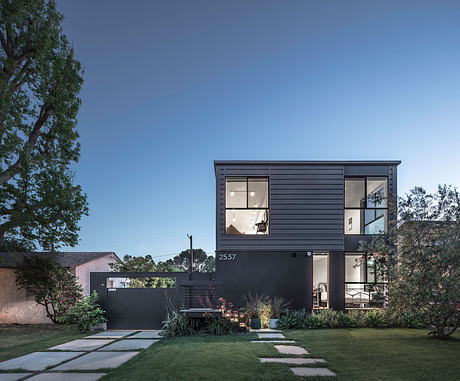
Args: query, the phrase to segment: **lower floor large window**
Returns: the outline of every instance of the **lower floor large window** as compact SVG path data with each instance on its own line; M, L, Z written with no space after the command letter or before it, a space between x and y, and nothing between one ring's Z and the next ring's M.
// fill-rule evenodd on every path
M345 308L367 308L384 307L387 299L387 282L382 277L379 265L374 259L360 253L345 253Z

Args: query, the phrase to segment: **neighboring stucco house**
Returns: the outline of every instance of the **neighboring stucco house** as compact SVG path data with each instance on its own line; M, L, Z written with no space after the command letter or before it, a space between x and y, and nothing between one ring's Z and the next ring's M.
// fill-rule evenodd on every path
M66 252L53 254L41 253L8 253L4 252L0 254L0 323L38 324L43 323L51 323L51 321L46 315L45 308L35 302L33 296L28 296L25 289L18 289L16 285L16 279L14 271L17 262L21 262L24 257L32 255L52 255L62 265L68 268L77 278L77 282L82 286L84 296L89 295L90 291L90 272L106 272L111 271L110 264L120 260L114 252Z

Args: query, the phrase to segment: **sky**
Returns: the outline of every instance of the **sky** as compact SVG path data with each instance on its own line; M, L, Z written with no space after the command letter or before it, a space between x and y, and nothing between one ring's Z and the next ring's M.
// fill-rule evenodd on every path
M460 185L460 1L335 1L177 0L153 1L58 0L58 7L65 17L63 28L85 70L78 121L82 155L76 167L76 181L88 195L90 215L82 219L79 246L65 250L92 251L114 251L119 255L151 255L162 261L189 247L187 233L193 235L194 245L212 254L215 248L215 181L212 160L402 160L398 173L398 191L400 196L416 185L432 191L440 184Z

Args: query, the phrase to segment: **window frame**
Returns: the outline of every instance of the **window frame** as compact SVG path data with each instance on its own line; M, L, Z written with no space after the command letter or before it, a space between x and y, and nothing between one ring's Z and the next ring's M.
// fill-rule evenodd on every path
M376 235L387 234L388 225L388 221L389 215L388 216L389 182L389 175L377 175L373 176L359 175L352 176L344 176L344 195L343 204L344 208L343 229L344 235L354 236L365 235ZM387 196L385 202L385 207L375 208L377 207L368 207L368 179L374 179L376 178L382 178L386 179L386 190ZM345 183L347 179L364 179L364 207L347 207L346 202ZM345 210L355 210L364 211L363 216L363 225L364 231L359 233L346 233L345 228ZM375 234L366 234L365 231L366 226L382 218L385 218L386 215L385 230L383 233ZM376 219L366 224L366 210L371 210L375 212L379 210L383 211L383 215ZM361 221L360 223L360 229L361 227Z
M242 175L233 175L229 176L225 176L224 191L224 223L223 227L224 231L224 235L228 236L245 237L262 237L270 235L270 225L271 220L270 209L270 177L262 175L258 176ZM263 234L227 234L227 210L265 210L267 217L268 226L267 227L267 233ZM227 207L227 178L238 178L242 179L245 178L246 182L246 207ZM267 207L248 207L249 203L249 179L263 179L267 180Z
M363 285L364 287L369 286L383 286L388 294L388 280L384 281L377 281L377 261L374 260L373 268L374 272L374 281L369 283L369 265L368 267L369 260L369 256L362 252L357 252L352 251L348 252L344 252L344 298L346 298L345 293L346 295L346 285ZM364 272L364 280L357 282L346 281L346 270L347 272L346 263L346 256L362 256L364 255L365 259L364 264L365 265ZM369 297L369 303L371 300L371 294L372 290L370 288L367 292ZM362 307L344 307L347 309L359 309ZM372 307L364 307L364 309L370 308ZM363 264L359 265L363 267Z
M370 284L374 285L379 284L388 284L388 280L386 281L377 281L377 261L374 260L373 268L374 270L374 280L373 282L369 282L368 277L369 274L368 269L369 256L367 254L360 252L348 251L344 253L344 283L347 284ZM364 281L354 282L346 281L346 257L349 256L358 256L363 257L364 254L365 260L365 270L364 268L365 279Z

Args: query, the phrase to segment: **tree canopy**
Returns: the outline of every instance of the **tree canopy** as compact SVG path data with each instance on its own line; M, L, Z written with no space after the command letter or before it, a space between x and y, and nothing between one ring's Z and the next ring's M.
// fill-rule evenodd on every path
M215 271L215 260L214 256L208 256L204 250L200 249L193 249L193 271L198 272L210 272ZM171 259L167 260L166 262L180 269L180 271L189 271L190 263L190 249L188 249L183 251L179 254Z
M78 161L80 149L77 128L77 113L81 102L78 96L83 82L81 64L74 56L74 51L61 29L62 15L57 11L55 2L51 0L0 0L0 218L0 249L34 249L37 244L45 250L54 250L63 245L73 246L77 243L80 217L88 213L86 196L78 185L73 184L72 165Z
M406 196L399 199L397 224L391 224L389 238L379 237L369 244L363 244L361 248L387 264L387 274L389 278L389 309L398 316L411 313L415 313L427 319L435 336L439 338L445 338L451 335L458 327L460 316L457 306L460 301L460 198L457 188L445 186L439 186L437 193L430 194L420 187L413 188Z

